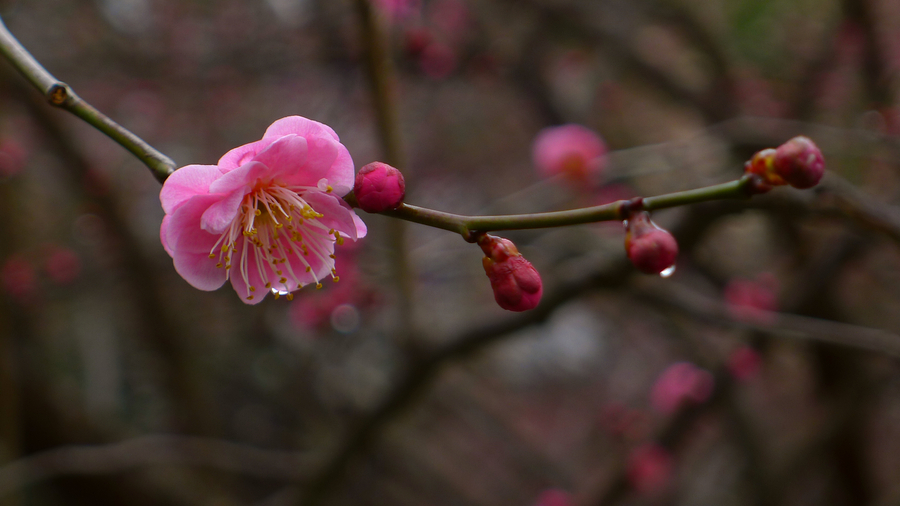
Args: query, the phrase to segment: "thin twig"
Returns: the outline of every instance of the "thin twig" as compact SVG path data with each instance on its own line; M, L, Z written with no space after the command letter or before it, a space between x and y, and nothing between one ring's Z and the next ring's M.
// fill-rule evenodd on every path
M0 468L0 498L31 485L61 476L72 475L99 475L121 473L137 468L155 465L182 465L202 467L254 477L293 482L302 480L307 476L311 461L307 456L295 452L271 450L215 439L172 435L149 435L110 444L98 445L75 445L58 447L24 457Z
M115 122L82 99L66 84L58 80L51 74L29 53L9 31L0 17L0 52L36 89L42 93L51 105L67 110L108 136L133 154L150 169L156 179L163 182L177 167L174 161L151 146L144 140Z

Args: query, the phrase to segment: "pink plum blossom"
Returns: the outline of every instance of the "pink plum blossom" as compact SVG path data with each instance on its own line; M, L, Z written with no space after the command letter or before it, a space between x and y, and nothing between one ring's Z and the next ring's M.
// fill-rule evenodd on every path
M356 240L365 236L367 228L341 197L350 191L354 178L354 167L350 154L331 127L296 115L277 120L267 129L262 139L231 150L220 159L217 165L188 165L174 172L165 182L159 197L166 215L162 222L160 235L163 246L173 259L176 271L195 288L209 291L217 289L230 279L232 286L245 303L256 304L270 291L292 297L291 293L308 284L320 285L320 279L335 277L334 258L335 245L341 245L345 238Z
M534 163L543 177L552 177L560 174L573 181L581 183L590 180L601 172L605 165L606 145L599 135L586 127L576 124L568 124L545 128L539 132L533 143L533 155Z
M684 405L691 404L698 404L706 401L712 394L714 380L711 373L687 362L680 362L670 366L661 373L652 387L651 396L651 405L658 411L664 414L672 414Z

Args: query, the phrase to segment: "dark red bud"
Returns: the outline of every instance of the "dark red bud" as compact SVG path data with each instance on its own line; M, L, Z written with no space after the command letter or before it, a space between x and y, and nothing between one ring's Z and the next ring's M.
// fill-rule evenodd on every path
M510 240L488 235L479 238L478 243L484 252L483 266L492 286L496 302L504 309L518 312L533 309L538 305L542 295L542 281L538 272L518 251L514 244Z
M353 190L359 207L366 212L375 213L397 208L402 204L405 194L405 181L399 170L387 164L380 162L373 162L361 168L356 177Z
M632 214L627 223L625 246L628 257L639 270L648 274L659 274L674 267L675 262L678 252L678 245L671 233L659 227L651 221L647 212Z

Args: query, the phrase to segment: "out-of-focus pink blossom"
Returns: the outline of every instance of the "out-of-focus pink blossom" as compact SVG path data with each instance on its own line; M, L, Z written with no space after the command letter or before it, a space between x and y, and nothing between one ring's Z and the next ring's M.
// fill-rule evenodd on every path
M173 258L176 271L193 286L202 290L216 290L228 280L245 303L257 304L271 291L288 295L308 284L319 285L321 279L335 276L334 251L347 237L354 241L366 235L366 227L341 197L351 190L354 180L353 163L349 153L331 127L296 115L278 120L269 127L261 140L234 149L225 154L215 166L190 165L180 169L167 178L159 197L165 212L160 234L163 247Z
M460 0L435 0L429 4L428 15L428 23L435 28L437 32L441 34L443 39L453 46L458 47L468 34L471 23L470 15L467 7L464 1Z
M574 503L572 496L569 492L559 489L546 489L541 492L533 504L533 506L572 506Z
M26 304L31 302L35 299L38 289L37 278L35 270L31 263L23 257L19 255L15 255L8 258L0 270L0 282L4 291L13 299L20 303Z
M746 381L752 378L758 374L762 363L762 359L760 355L756 350L749 346L744 345L738 348L731 353L728 358L727 365L729 371L734 378L739 381Z
M612 402L603 407L600 414L600 427L613 436L620 437L631 440L636 440L643 439L646 435L649 429L649 421L646 415L643 411L637 409L633 409L619 402Z
M777 279L771 275L763 275L754 280L736 278L729 281L724 290L724 297L729 314L736 320L752 323L770 324L776 316L774 312L777 308Z
M651 391L651 404L654 409L664 414L672 414L685 405L703 403L709 398L713 390L714 384L713 374L687 362L678 362L665 369L656 380Z
M0 141L0 177L10 177L16 175L23 169L27 155L25 148L18 142L12 139L7 138Z
M390 21L395 22L399 22L408 18L420 9L420 0L372 0L376 7L385 14Z
M606 145L598 134L583 126L575 124L568 124L559 126L545 128L538 133L533 144L533 160L541 175L547 177L562 175L574 182L579 183L590 182L602 171L605 165Z
M442 80L448 77L453 73L457 66L457 57L456 52L453 48L446 44L438 41L433 41L426 46L421 52L419 56L419 64L424 74L433 79L438 80Z
M804 136L797 136L784 143L776 149L773 164L775 171L792 186L799 189L808 189L818 184L824 174L825 168L824 158L818 146L810 139Z
M46 258L44 268L50 280L59 285L65 285L70 283L77 279L81 272L82 264L78 255L71 249L64 247L53 247L48 252Z
M397 208L403 201L405 194L405 183L402 173L397 169L387 164L380 162L372 162L362 167L356 176L353 191L360 208L367 212L376 213Z
M377 291L365 282L361 277L352 254L342 255L339 260L341 275L340 282L328 284L322 291L317 290L307 298L301 292L300 297L291 304L289 314L291 322L296 326L302 329L310 329L323 330L331 326L340 331L345 331L334 325L334 319L350 308L357 312L357 317L364 311L377 303Z
M432 42L433 38L431 34L426 28L416 27L405 30L404 37L404 48L407 55L414 58L418 58L429 44Z
M673 271L678 252L678 246L674 236L651 221L648 212L634 213L628 218L626 228L625 248L628 257L638 270L647 274L661 274L666 277Z
M533 309L538 305L543 292L542 281L536 269L518 251L514 244L510 240L485 234L479 238L478 243L485 255L483 259L483 266L491 284L496 302L504 309L518 312Z
M629 456L627 466L627 477L630 484L637 493L644 495L656 495L664 491L668 488L673 472L673 459L668 451L655 443L647 443L632 450Z

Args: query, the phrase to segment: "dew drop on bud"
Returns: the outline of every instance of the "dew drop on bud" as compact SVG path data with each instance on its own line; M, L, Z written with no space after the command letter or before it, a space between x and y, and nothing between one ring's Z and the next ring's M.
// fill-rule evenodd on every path
M663 270L659 273L660 277L664 278L668 278L673 275L676 269L676 265L672 265L667 268Z

